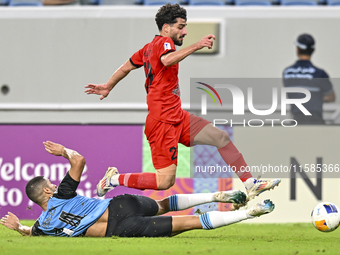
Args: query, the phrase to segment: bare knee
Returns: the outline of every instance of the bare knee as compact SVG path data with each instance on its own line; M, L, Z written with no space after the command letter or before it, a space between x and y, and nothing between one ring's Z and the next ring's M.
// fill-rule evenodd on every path
M177 168L175 164L173 164L169 166L161 169L157 169L156 172L156 176L157 186L158 190L165 190L170 188L175 184L176 172L176 168Z
M215 143L216 141L215 145L218 149L223 147L227 145L230 141L230 138L227 132L222 130L219 130L217 134L216 133Z
M211 145L217 147L218 149L223 147L227 145L230 141L230 137L229 137L228 133L216 127L215 127L211 124L210 124L205 127L195 136L194 140L194 144Z

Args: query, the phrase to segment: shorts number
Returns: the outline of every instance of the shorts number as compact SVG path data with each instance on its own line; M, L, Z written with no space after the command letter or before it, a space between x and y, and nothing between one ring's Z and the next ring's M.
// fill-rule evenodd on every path
M170 150L170 152L174 151L172 155L171 160L173 160L177 159L177 147L171 147Z

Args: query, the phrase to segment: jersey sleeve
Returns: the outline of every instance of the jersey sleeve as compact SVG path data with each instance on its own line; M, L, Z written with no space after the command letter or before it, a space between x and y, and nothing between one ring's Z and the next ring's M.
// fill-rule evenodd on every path
M76 190L79 184L79 182L74 180L69 174L69 172L68 171L64 178L59 185L56 192L53 196L60 199L70 199L76 196L77 196Z
M48 235L46 234L39 228L40 226L39 221L37 220L32 227L31 232L32 236L43 236Z
M129 58L131 64L137 68L141 67L142 65L143 67L143 56L144 48L141 49L133 54L130 59Z
M172 39L168 37L164 37L164 40L162 40L160 45L158 45L158 55L159 59L164 55L169 53L172 52L176 51L175 45Z

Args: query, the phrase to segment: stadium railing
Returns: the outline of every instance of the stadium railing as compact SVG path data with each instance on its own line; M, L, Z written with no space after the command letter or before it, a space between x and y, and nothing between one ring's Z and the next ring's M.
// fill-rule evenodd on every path
M197 6L205 5L218 6L319 6L321 5L336 6L340 5L340 0L173 0L169 1L161 0L76 0L75 5L124 5L128 6L137 5L141 6L158 5L160 6L168 2L173 3L178 3L182 5ZM51 6L50 4L40 3L33 0L0 0L0 6L9 6L13 7L20 6ZM63 4L55 4L58 5L73 5L68 3Z
M0 103L0 111L45 111L84 111L82 112L91 111L126 111L147 112L147 105L144 103L108 103L104 104L88 103ZM324 114L324 118L327 124L336 124L339 119L340 121L340 105L336 104L326 104L323 106ZM191 104L185 103L181 105L183 109L184 109L199 115L201 110L201 105L195 105L190 107ZM233 107L230 103L230 105L226 105L222 108L211 110L211 112L220 112L224 111L230 113L233 111ZM260 110L269 109L272 105L256 105L256 109ZM276 113L281 111L280 105L277 105ZM245 112L250 112L247 106L245 106ZM289 114L289 105L287 108Z

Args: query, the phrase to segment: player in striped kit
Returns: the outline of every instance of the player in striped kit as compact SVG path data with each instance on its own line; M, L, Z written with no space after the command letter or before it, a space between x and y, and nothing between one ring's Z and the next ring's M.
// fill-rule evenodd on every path
M273 203L267 200L257 204L248 210L244 210L228 212L219 212L215 211L206 213L199 216L159 216L170 211L183 210L201 204L212 202L235 203L244 203L246 199L245 193L235 190L222 192L199 194L184 194L174 195L158 201L143 196L131 195L122 195L109 199L98 199L81 196L76 193L85 164L85 158L78 153L61 145L49 141L44 143L46 151L53 155L62 156L69 160L71 167L58 187L42 176L35 177L26 184L26 195L43 209L42 214L32 227L21 225L18 219L12 212L1 218L1 224L26 236L36 236L43 235L73 237L85 236L94 237L109 237L113 236L130 237L149 237L172 236L193 229L205 229L209 230L259 216L273 211L274 207Z

